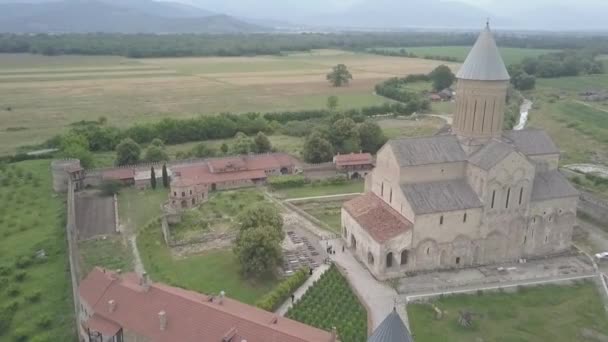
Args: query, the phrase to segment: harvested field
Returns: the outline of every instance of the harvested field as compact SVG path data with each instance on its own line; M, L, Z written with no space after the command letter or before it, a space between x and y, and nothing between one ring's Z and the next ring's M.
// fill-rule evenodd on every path
M428 60L381 56L332 50L324 50L283 56L140 59L104 56L58 56L50 57L29 55L0 54L0 111L3 119L0 123L0 154L12 153L18 146L40 143L65 129L70 123L82 120L95 120L102 116L106 117L110 125L127 125L137 122L156 121L166 117L190 117L221 112L275 111L301 109L324 108L329 95L339 96L340 108L352 108L384 103L388 100L373 93L374 85L389 77L429 71L443 62ZM326 74L335 64L346 63L354 78L348 87L332 88L325 80ZM13 130L16 126L24 129Z

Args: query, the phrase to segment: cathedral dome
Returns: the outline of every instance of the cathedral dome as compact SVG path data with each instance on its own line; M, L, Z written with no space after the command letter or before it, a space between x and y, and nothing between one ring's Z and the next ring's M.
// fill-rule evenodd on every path
M486 28L482 31L473 47L469 53L464 63L459 70L456 76L460 79L488 81L502 81L509 80L510 78L502 58L497 47L491 31L488 24Z

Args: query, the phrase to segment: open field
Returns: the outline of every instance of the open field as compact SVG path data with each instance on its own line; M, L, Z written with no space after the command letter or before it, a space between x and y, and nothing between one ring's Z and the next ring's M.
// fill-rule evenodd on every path
M435 134L446 123L441 119L436 117L426 116L411 118L405 118L385 119L377 121L387 138L392 139L406 137L410 137L429 136Z
M323 108L329 95L338 95L341 108L351 108L383 103L388 100L373 94L374 85L386 78L414 73L427 73L442 62L437 61L383 56L330 50L279 56L196 58L130 59L119 57L87 56L62 56L52 57L5 54L0 54L0 109L3 119L0 123L0 154L9 153L22 145L39 143L62 131L70 123L82 120L93 120L105 115L110 125L124 126L136 122L156 121L164 117L185 117L222 112L273 111L300 109ZM337 63L345 63L355 78L348 87L334 88L325 81L325 74Z
M454 57L463 62L471 48L470 46L428 46L426 47L403 47L407 52L411 52L421 57L427 55ZM504 47L499 49L505 64L508 65L520 62L524 57L535 57L539 55L556 51L557 50L537 49L515 48L508 48ZM402 47L392 47L388 48L382 48L380 49L393 50L400 50Z
M0 242L0 341L73 341L75 337L72 297L65 233L65 209L63 197L55 195L51 188L50 162L46 160L38 160L18 163L0 167L0 233L1 237ZM37 256L37 251L44 251L45 256Z
M479 340L488 341L553 341L557 342L586 341L597 341L593 339L587 339L580 335L585 328L608 336L608 318L604 310L595 285L589 282L570 286L546 286L520 289L517 293L487 293L480 295L459 295L445 297L432 302L444 313L444 318L436 321L434 309L429 304L408 304L408 314L413 333L417 342L433 342L437 341L466 342ZM460 310L465 310L475 314L471 328L463 328L457 322Z
M104 238L97 238L79 242L79 252L81 260L81 270L83 275L87 274L96 266L98 266L113 270L119 269L124 272L128 272L133 271L133 258L130 248L120 235L110 235Z
M341 211L342 205L345 201L345 199L338 199L334 200L314 200L298 201L291 203L321 221L327 224L332 231L338 234L342 233L341 224Z

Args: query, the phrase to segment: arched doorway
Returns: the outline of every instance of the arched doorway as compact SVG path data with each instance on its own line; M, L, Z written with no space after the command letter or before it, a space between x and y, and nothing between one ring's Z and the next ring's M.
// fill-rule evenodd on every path
M355 235L351 235L351 247L356 250L357 248L357 241L355 237L353 236Z
M444 250L443 250L440 255L440 265L442 266L446 266L447 262L447 252Z
M403 250L401 253L401 257L400 264L403 265L407 264L408 260L408 252L407 250Z
M368 263L372 265L374 264L374 257L372 253L370 252L369 251L367 256L368 260Z
M181 207L183 208L187 208L188 206L188 204L186 200L182 200L181 203Z
M390 252L386 255L386 267L388 268L392 267L393 261L393 254L394 253Z
M284 175L289 173L289 170L285 167L284 167L280 169L280 173Z
M355 173L352 173L350 178L354 180L359 179L361 177L359 173L357 172L353 172Z

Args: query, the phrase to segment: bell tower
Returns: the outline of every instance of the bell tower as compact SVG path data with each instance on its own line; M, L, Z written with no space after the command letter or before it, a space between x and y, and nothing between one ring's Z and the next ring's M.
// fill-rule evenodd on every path
M457 74L455 112L452 127L453 132L458 136L462 144L466 146L473 146L482 145L490 139L501 135L506 101L506 96L510 78L496 44L488 23L487 23Z

